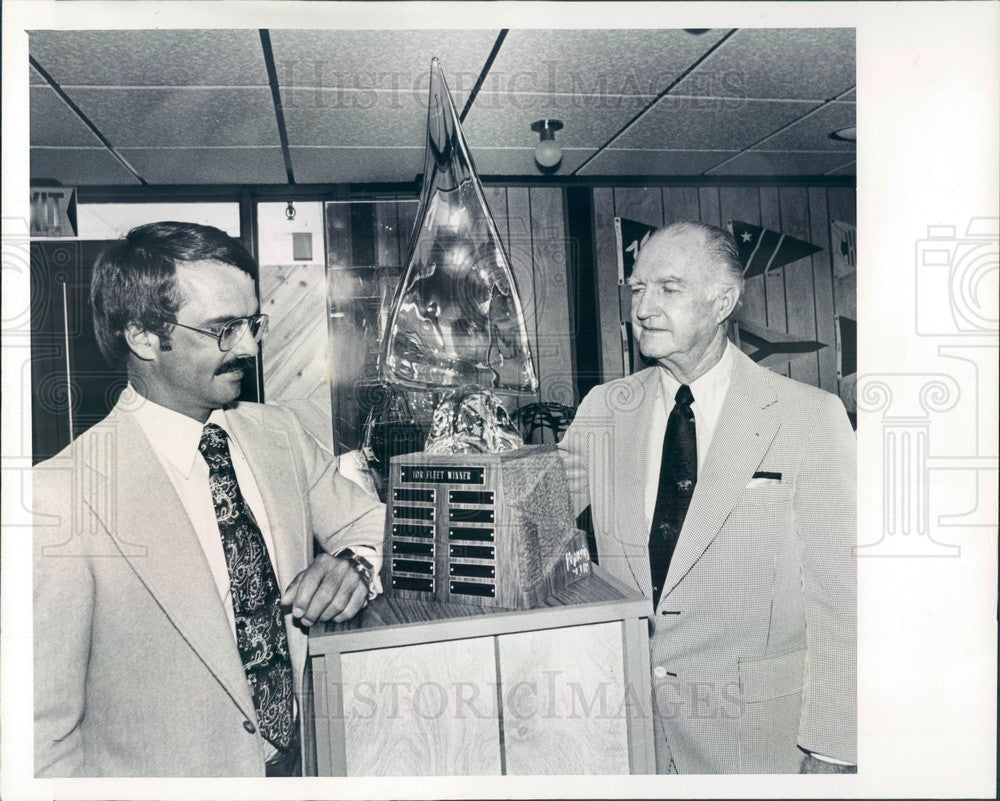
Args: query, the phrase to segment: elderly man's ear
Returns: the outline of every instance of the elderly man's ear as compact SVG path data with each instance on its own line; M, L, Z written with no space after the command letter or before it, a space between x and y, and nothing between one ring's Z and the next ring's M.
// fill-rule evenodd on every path
M135 323L129 323L123 333L126 344L135 356L144 361L152 361L160 349L160 338L155 334L142 328Z
M730 316L735 308L739 298L739 292L737 288L733 286L728 286L720 291L716 299L716 322L720 324Z

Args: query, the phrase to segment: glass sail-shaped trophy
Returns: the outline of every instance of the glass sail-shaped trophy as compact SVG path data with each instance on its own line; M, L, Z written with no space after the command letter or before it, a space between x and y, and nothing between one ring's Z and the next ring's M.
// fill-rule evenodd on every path
M523 314L511 268L488 207L440 65L436 57L431 63L423 186L406 266L389 313L381 361L382 379L398 388L443 391L471 388L516 392L538 389Z

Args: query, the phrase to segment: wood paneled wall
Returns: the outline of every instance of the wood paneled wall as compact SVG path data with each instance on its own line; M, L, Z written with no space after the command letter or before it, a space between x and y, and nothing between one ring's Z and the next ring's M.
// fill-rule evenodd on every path
M619 298L614 217L624 217L658 227L679 220L696 220L724 227L733 219L759 225L817 244L822 251L747 281L743 311L749 321L806 339L814 339L827 345L812 356L797 358L778 372L837 394L841 390L837 372L835 319L839 311L835 300L830 222L835 219L855 224L855 193L853 189L795 186L765 186L697 187L674 186L635 188L595 188L594 193L594 227L601 340L601 360L605 382L624 373L619 327L620 313L628 314L628 298Z
M400 280L416 212L416 203L409 201L329 203L327 214L327 272L331 305L331 368L335 449L339 452L358 447L365 418L378 382L375 366L382 335L378 316ZM574 378L571 317L567 269L567 247L563 189L556 187L489 187L484 194L512 264L540 388L534 396L525 394L511 407L539 400L573 406L579 401ZM269 342L268 358L282 358Z

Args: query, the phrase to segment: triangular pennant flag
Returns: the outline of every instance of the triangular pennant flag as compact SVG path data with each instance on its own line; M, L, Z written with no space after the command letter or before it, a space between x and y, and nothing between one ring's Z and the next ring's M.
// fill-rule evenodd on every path
M737 325L741 347L751 359L765 367L772 368L784 365L799 358L817 351L828 346L817 341L801 340L788 334L740 320Z
M459 118L436 57L431 63L424 169L421 197L404 274L397 289L387 323L381 363L383 377L390 384L409 389L440 389L472 386L494 390L535 391L537 386L522 309L509 261L498 234L461 129Z
M819 251L821 248L810 243L781 233L737 220L731 220L732 233L736 243L740 261L743 266L745 279L764 274L769 270L778 268Z
M619 284L624 283L631 275L639 252L653 232L657 230L656 226L652 226L625 218L615 217L615 226L618 248Z
M857 324L855 319L838 315L837 319L838 377L842 378L857 373Z

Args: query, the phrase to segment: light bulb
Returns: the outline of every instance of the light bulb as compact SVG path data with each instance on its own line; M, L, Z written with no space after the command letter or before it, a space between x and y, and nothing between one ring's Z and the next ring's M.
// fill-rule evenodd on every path
M561 161L562 155L562 150L559 144L552 139L539 141L535 148L535 159L542 167L553 167Z

